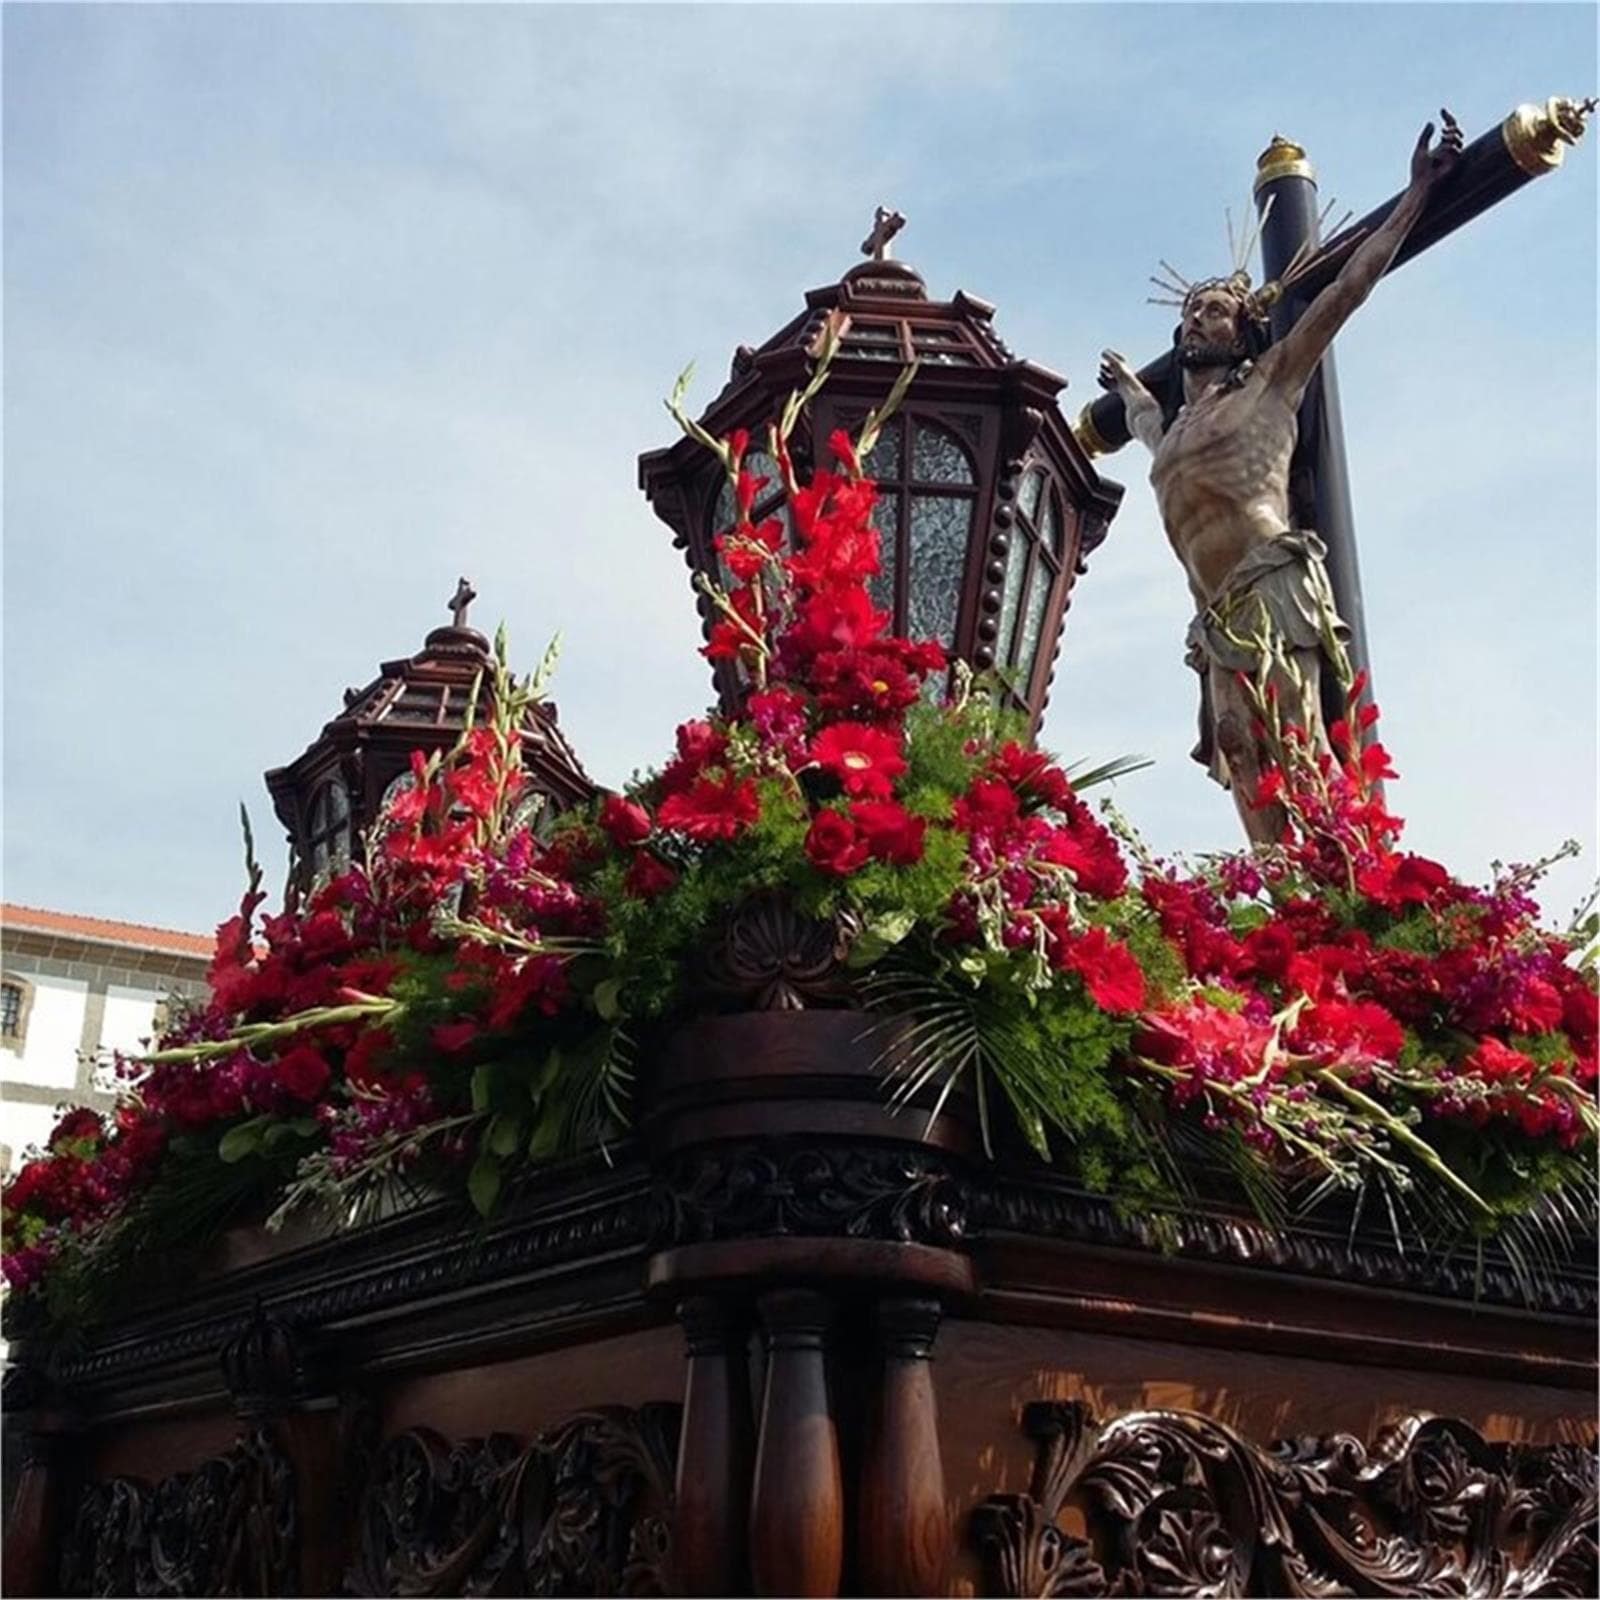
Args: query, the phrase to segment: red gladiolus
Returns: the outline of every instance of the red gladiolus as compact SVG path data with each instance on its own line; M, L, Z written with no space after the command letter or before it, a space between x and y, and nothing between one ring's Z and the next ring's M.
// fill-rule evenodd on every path
M851 817L875 858L894 865L911 865L922 860L927 823L924 818L910 814L896 801L862 801L852 805Z
M687 791L669 795L658 810L658 823L663 828L682 833L698 842L729 841L758 818L760 809L758 794L754 782L728 774L719 780L697 778Z
M643 806L620 795L610 794L603 800L598 823L615 844L623 848L637 845L648 837L653 826L648 810Z
M807 856L819 870L837 876L847 876L860 868L870 857L869 845L851 820L837 811L826 808L817 814L808 831L804 845Z
M1057 956L1059 966L1081 976L1089 994L1102 1009L1117 1014L1134 1014L1142 1009L1146 1000L1146 985L1142 970L1127 946L1110 938L1102 928L1094 927L1081 934L1063 941Z
M883 799L891 795L894 779L906 770L900 738L866 724L843 722L825 729L812 741L811 757L826 771L840 779L847 794L856 797Z

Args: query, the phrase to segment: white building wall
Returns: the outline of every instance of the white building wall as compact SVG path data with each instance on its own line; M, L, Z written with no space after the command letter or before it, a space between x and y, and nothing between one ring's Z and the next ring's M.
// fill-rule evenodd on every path
M7 1170L15 1172L26 1150L30 1146L42 1147L61 1114L60 1107L12 1101L0 1101L0 1142L10 1154Z
M130 1055L143 1053L152 1037L155 1012L164 992L149 988L110 984L107 989L99 1042L102 1051L117 1050Z
M86 980L42 975L29 975L33 986L32 1005L21 1055L0 1051L0 1071L8 1081L71 1090L76 1081L89 984Z

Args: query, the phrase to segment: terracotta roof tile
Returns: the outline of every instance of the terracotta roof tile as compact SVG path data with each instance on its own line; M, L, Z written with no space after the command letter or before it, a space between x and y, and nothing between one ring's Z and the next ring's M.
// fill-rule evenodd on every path
M6 903L0 906L0 928L14 928L20 931L67 936L145 950L209 959L215 949L215 939L210 936Z

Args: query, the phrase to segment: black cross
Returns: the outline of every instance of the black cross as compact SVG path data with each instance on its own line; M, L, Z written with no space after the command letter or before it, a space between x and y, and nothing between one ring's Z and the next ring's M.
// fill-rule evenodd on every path
M456 591L449 604L452 611L452 625L457 628L466 627L468 606L478 597L468 578L463 577L458 580Z
M875 211L873 229L860 247L863 254L876 261L882 261L888 258L888 242L905 226L905 217L901 214L879 205Z

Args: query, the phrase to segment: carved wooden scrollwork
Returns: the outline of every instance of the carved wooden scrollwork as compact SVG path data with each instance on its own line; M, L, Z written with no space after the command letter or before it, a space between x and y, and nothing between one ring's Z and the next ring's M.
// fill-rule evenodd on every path
M296 1592L297 1523L292 1466L264 1431L255 1430L222 1455L189 1472L174 1474L153 1486L125 1477L90 1484L83 1492L62 1557L59 1592L71 1596L290 1595Z
M966 1235L968 1198L949 1160L917 1149L885 1145L787 1145L776 1140L727 1147L682 1158L662 1176L658 1241L682 1245L717 1238L780 1236L837 1236L950 1246Z
M654 1403L637 1409L601 1408L579 1414L525 1446L504 1434L450 1444L426 1429L409 1429L381 1447L362 1500L356 1533L357 1549L346 1586L356 1595L653 1595L674 1593L670 1534L680 1407Z
M855 931L840 918L819 921L801 916L785 896L775 894L756 896L730 912L708 945L703 957L703 980L710 993L750 1010L793 1010L848 1001L851 991L844 960Z
M990 1594L1016 1596L1288 1596L1316 1600L1334 1596L1579 1597L1597 1594L1596 1459L1593 1447L1489 1443L1463 1421L1415 1418L1383 1431L1369 1447L1349 1435L1297 1439L1266 1450L1219 1422L1188 1411L1139 1411L1100 1426L1082 1404L1048 1402L1027 1406L1023 1421L1039 1450L1030 1494L993 1496L973 1511L972 1531L986 1558ZM1064 1530L1060 1516L1069 1503L1083 1510L1088 1538Z

